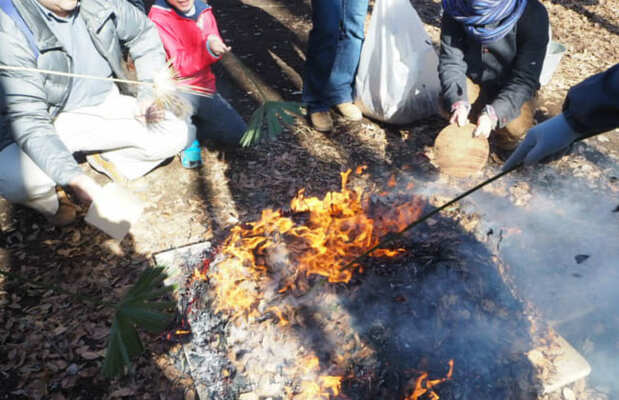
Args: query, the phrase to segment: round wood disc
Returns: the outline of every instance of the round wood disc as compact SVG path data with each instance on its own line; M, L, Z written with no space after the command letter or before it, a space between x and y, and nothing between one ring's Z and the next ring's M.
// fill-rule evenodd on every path
M440 132L435 141L434 146L435 162L443 173L455 177L462 178L470 176L478 172L486 165L489 154L489 146L487 138L473 137L473 132L476 125L470 124L459 128L456 124L451 124Z

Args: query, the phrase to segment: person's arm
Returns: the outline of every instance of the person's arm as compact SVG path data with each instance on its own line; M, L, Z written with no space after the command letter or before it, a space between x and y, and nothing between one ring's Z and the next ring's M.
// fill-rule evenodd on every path
M502 128L518 116L524 103L533 97L540 87L539 78L545 57L549 36L549 21L547 11L541 3L531 1L527 7L532 7L522 17L517 26L517 52L510 75L496 97L491 103L497 118L497 127Z
M619 63L604 72L589 77L569 90L563 106L563 112L569 124L583 138L614 129L619 126Z
M47 96L44 86L44 76L37 72L0 70L0 82L6 94L6 118L10 125L10 134L15 143L32 159L34 163L56 183L65 186L83 172L68 149L57 134L48 111ZM37 68L37 63L35 56L30 48L24 35L5 14L0 13L0 44L0 65L18 66L28 68Z
M189 44L197 40L202 41L202 38L189 38L179 35L173 24L168 21L163 14L151 12L150 17L157 28L159 36L167 54L169 59L171 60L176 72L182 77L190 77L202 71L205 66L215 62L220 59L209 53L206 48L199 47L199 51L195 51L196 47Z
M203 35L207 38L206 45L207 50L212 59L208 60L208 66L220 60L223 55L231 50L231 48L225 44L220 34L215 17L211 7L200 16L198 21L198 25L201 29Z
M141 11L146 14L146 10L145 5L143 0L126 0L137 8Z
M449 16L445 14L442 19L441 30L441 40L438 71L441 85L441 95L447 110L451 112L451 107L458 102L464 102L468 104L468 98L466 80L467 65L464 58L464 53L466 49L466 34L461 24Z
M560 152L565 149L576 140L619 127L619 63L604 72L591 77L570 89L564 104L564 112L532 128L527 134L524 140L505 163L503 170L510 169L521 163L528 165L535 163L549 156Z
M152 81L166 66L166 59L164 50L156 28L146 15L137 8L131 5L125 0L110 0L110 5L115 11L115 15L116 19L115 23L118 36L122 44L128 48L130 56L134 61L136 69L137 77L139 81ZM141 92L145 89L140 86L138 89Z

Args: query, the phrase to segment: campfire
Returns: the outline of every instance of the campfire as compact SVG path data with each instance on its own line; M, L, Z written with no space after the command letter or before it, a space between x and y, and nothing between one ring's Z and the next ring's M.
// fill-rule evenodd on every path
M306 196L302 188L291 202L289 210L283 211L264 210L259 221L235 227L221 249L224 259L210 275L215 287L216 311L222 311L234 316L242 315L255 317L261 314L258 306L267 292L260 282L268 280L267 288L281 294L291 290L307 291L309 287L307 280L315 275L326 277L330 283L349 282L355 271L363 268L350 262L377 244L382 236L389 232L397 232L419 217L424 204L419 197L409 195L407 200L396 205L392 204L393 196L387 201L382 201L380 196L365 196L361 188L348 189L347 185L351 170L342 173L342 187L340 192L328 192L323 199ZM377 249L372 255L379 257L395 256L404 250ZM364 169L359 167L355 173L362 174Z
M412 184L390 177L384 190L369 190L349 182L363 181L364 168L341 173L341 190L320 198L307 196L301 189L285 210L263 210L259 220L235 226L221 245L204 250L197 259L185 260L183 268L193 270L181 300L190 329L184 324L179 331L190 333L186 351L198 387L205 395L220 399L375 399L414 400L469 398L511 398L514 392L533 391L531 368L526 366L525 351L530 328L521 306L490 267L496 260L481 247L458 244L458 250L445 248L446 232L457 229L447 220L397 242L393 247L374 250L363 263L354 261L379 243L388 232L398 232L419 217L426 203L412 191ZM453 378L461 375L472 382L466 388ZM508 366L515 364L522 366L516 377ZM502 370L518 383L510 383L500 374ZM456 386L465 397L453 397ZM467 258L473 263L457 262Z

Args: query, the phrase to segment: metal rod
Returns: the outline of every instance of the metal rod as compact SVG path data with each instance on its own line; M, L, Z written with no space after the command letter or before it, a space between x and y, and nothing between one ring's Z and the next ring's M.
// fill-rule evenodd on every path
M402 230L399 232L393 233L389 233L383 236L376 245L346 264L342 269L346 269L359 262L363 259L368 256L374 251L385 246L394 240L401 237L406 232L430 218L453 204L466 197L485 186L497 180L523 165L520 163L509 169L501 172L490 178L482 182L461 194L439 207L427 213L408 225Z

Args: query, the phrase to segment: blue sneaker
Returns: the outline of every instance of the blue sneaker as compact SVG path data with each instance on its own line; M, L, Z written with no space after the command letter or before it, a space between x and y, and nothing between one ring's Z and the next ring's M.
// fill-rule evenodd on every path
M180 153L180 157L182 166L189 169L200 167L202 165L201 152L201 148L198 140L194 140L194 142L184 150Z

